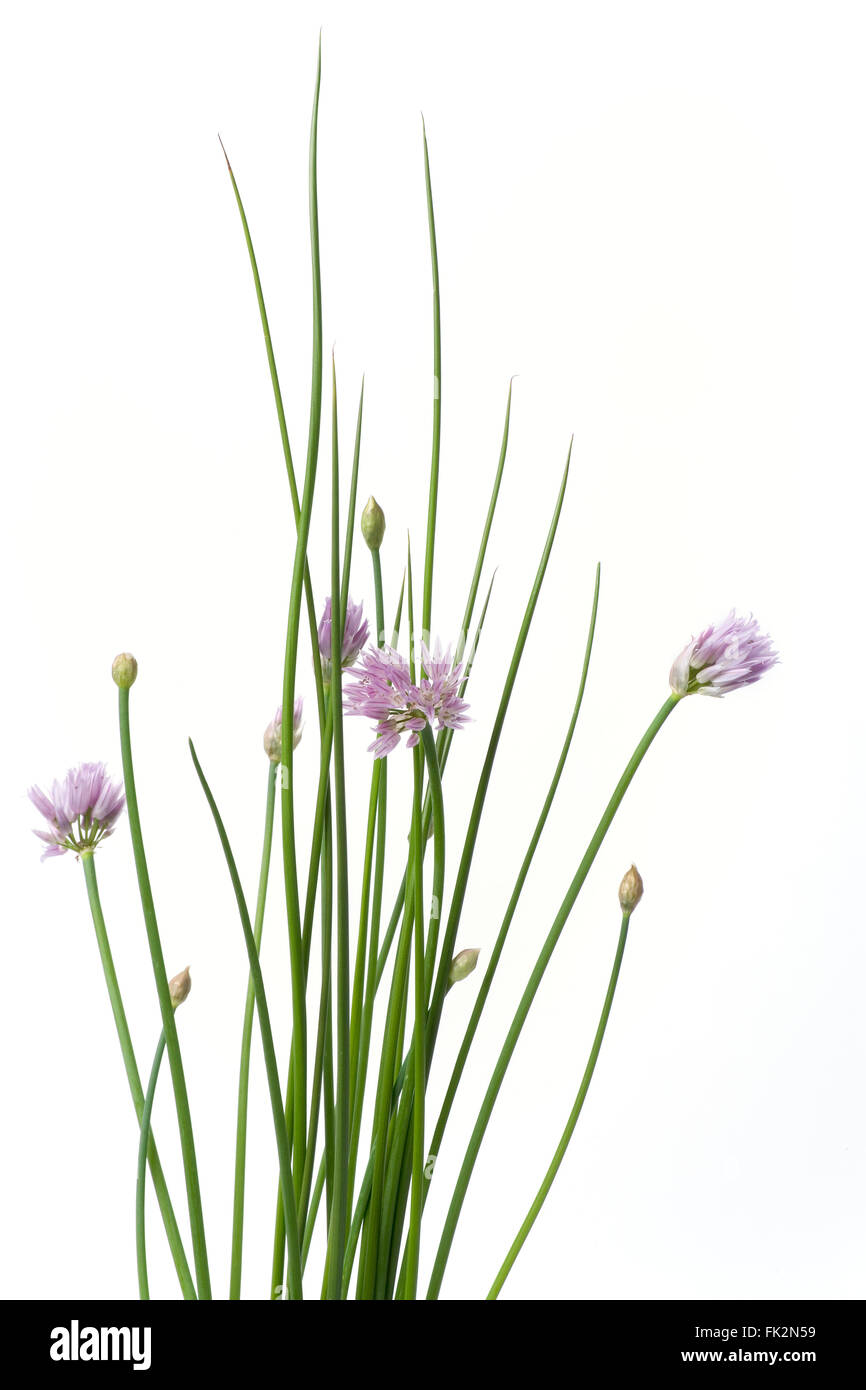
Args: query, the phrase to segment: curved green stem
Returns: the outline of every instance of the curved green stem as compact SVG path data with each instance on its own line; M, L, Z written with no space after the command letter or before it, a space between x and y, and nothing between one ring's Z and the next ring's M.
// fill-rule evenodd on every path
M343 1270L342 1291L343 1299L347 1298L356 1249L366 1211L372 1184L373 1164L371 1156L363 1177L354 1214L347 1239Z
M165 1035L163 1030L160 1036L155 1054L141 1117L137 1170L136 1197L136 1249L140 1300L150 1300L146 1256L145 1219L145 1193L147 1152L150 1136L151 1116L160 1067L165 1047Z
M422 118L425 179L433 290L433 412L432 442L422 609L422 639L429 644L430 640L434 552L437 510L441 423L441 322L438 256L426 130Z
M403 923L397 947L381 1052L371 1143L371 1155L373 1166L371 1192L362 1236L358 1292L357 1297L363 1300L375 1298L378 1280L383 1282L387 1269L388 1249L380 1250L385 1171L388 1148L388 1132L392 1109L393 1086L396 1063L402 1049L401 1037L405 1006L405 990L414 919L414 893L406 895Z
M300 513L300 504L281 391L263 292L249 226L240 193L228 155L220 137L220 141L239 212L251 266L268 362L288 480L294 517L297 525ZM304 587L309 626L314 657L313 665L320 725L322 727L324 710L322 673L317 650L317 626L309 567L305 560L304 573Z
M309 1136L299 1209L299 1222L302 1235L307 1231L307 1208L311 1186L323 1082L325 1059L328 1045L331 993L333 904L333 873L330 794L327 799L321 857L321 920L322 926L320 999L311 1091Z
M425 1032L427 997L425 977L423 901L423 856L421 850L421 816L423 777L423 750L416 746L413 759L415 788L412 826L415 851L414 1018L414 1037L412 1049L414 1061L414 1083L411 1210L407 1250L407 1299L414 1301L417 1288L424 1157L425 1082L426 1078L424 1036ZM423 733L428 736L435 764L435 748L428 724ZM431 921L431 938L434 929Z
M429 1002L435 966L443 902L445 867L445 819L441 777L435 740L429 723L421 733L421 743L428 773L428 789L431 801L433 826L434 854L429 930L425 958L425 1014ZM423 824L419 828L419 836L425 834Z
M97 942L120 1046L137 1120L140 1128L145 1099L108 939L99 893L92 853L82 852L81 858ZM152 1133L148 1141L148 1161L171 1252L185 1299L195 1300L197 1295Z
M118 690L121 752L128 816L141 901L166 1043L176 1106L186 1184L196 1277L199 1299L210 1299L211 1291L204 1223L190 1108L182 1059L145 855L132 758L129 712L129 689Z
M240 1300L242 1266L248 1100L252 1031L255 1006L255 990L251 976L248 983L243 1024L238 1094L230 1282L229 1300ZM253 932L256 952L260 952L272 841L276 791L276 767L269 762L264 833L256 910Z
M292 719L295 695L301 596L306 562L318 458L322 394L322 308L317 185L317 130L321 72L321 48L320 44L310 135L309 168L310 225L313 291L313 335L311 391L306 470L293 567L285 650L283 688L283 735L281 755L281 828L290 958L292 1002L293 1121L294 1181L301 1186L306 1148L307 1028L301 921L295 837Z
M349 1159L348 1204L352 1204L363 1092L366 1075L366 1057L362 1058L362 1043L364 1028L364 976L370 901L371 883L373 876L373 850L380 797L380 787L386 768L387 759L375 759L372 772L361 896L360 915L351 1011L350 1036L350 1105L351 1127ZM376 548L371 553L374 580L377 646L384 644L384 607L380 553ZM380 825L383 836L376 858L377 871L384 852L384 827ZM377 887L381 908L381 882L377 881L372 893L375 900ZM355 1104L359 1082L361 1105L357 1107L357 1125ZM375 948L378 952L378 916L375 925Z
M624 912L618 944L609 984L596 1033L581 1083L571 1112L553 1158L529 1211L516 1236L487 1296L487 1300L495 1300L527 1237L553 1183L575 1128L592 1079L604 1036L617 984L628 933L630 913Z
M421 1014L425 1020L425 1036L420 1050L424 1053L424 1067L420 1069L413 1041L409 1056L411 1067L404 1067L398 1080L400 1084L405 1073L408 1085L403 1085L388 1162L384 1204L383 1230L387 1232L390 1251L386 1289L389 1295L393 1290L409 1188L417 1165L422 1176L426 1157L417 1158L417 1103L419 1077L422 1090L422 1104L432 1057L425 1044L428 1031L427 1010L435 962L439 920L441 915L445 865L445 823L441 781L434 737L429 725L422 732L422 746L427 765L434 826L434 860L429 930L424 965L424 1002ZM410 1218L410 1234L417 1249L420 1244L420 1223L428 1186L419 1177L417 1198L413 1184L413 1206ZM418 1278L412 1291L407 1293L410 1247L407 1243L400 1298L415 1299ZM418 902L417 878L412 890L411 901ZM413 1120L413 1144L408 1144L409 1122Z
M355 515L362 429L365 382L362 378L356 424L353 459L347 508L340 591L341 610L345 617L349 595L355 524Z
M574 734L583 699L595 631L600 583L600 566L597 566L591 617L582 672L576 700L557 766L541 813L524 859L481 985L452 1072L448 1087L429 1146L430 1162L434 1164L440 1151L445 1129L481 1015L489 993L519 899L558 787ZM405 1159L400 1179L399 1203L404 1204L408 1178ZM405 1254L397 1288L404 1289L406 1275ZM429 1185L424 1188L423 1200L426 1204ZM398 1205L397 1229L402 1219Z
M573 440L569 444L567 460L542 554L520 628L479 778L451 900L451 904L429 1013L427 1041L428 1055L432 1057L449 982L449 972L487 792L503 727L559 524L569 474Z
M681 698L672 694L665 702L641 739L614 791L566 894L535 965L508 1032L481 1107L456 1184L444 1225L426 1298L435 1300L438 1296L460 1213L481 1144L510 1060L541 980L578 895L619 806L642 760L657 734Z
M302 1299L299 1235L288 1139L268 1006L262 973L245 899L233 854L219 811L198 759L191 738L189 744L194 765L214 820L235 894L254 987L279 1159L281 1189L288 1237L288 1259L287 1280L290 1299Z
M456 1060L431 1141L431 1153L438 1156L450 1113L477 1029L536 850L547 821L567 760L582 705L595 633L600 583L600 566L597 566L592 609L579 687L570 722L562 746L559 759L540 815L525 855L480 987Z
M449 983L449 971L487 792L504 723L558 527L569 474L572 446L570 442L565 467L542 554L520 628L479 778L456 879L428 1016L425 1040L428 1071L433 1055L443 1006ZM399 1201L401 1168L399 1164L391 1170L390 1197ZM397 1250L389 1249L388 1272L383 1283L388 1284L396 1274ZM412 878L410 853L410 868L404 881L406 912L411 911Z
M370 911L370 899L374 860L374 846L380 782L385 759L375 759L372 771L361 887L361 898L355 960L350 1021L350 1086L349 1103L351 1127L350 1134L348 1191L348 1205L352 1204L357 1151L355 1140L355 1117L361 1059L362 1031L364 1012L364 984Z
M455 662L463 661L473 612L503 476L507 453L510 429L510 417L513 380L509 383L503 431L496 473L469 590L457 647L455 653ZM478 635L469 651L464 676L466 681L477 649ZM450 743L454 731L445 729L437 737L437 747L441 747L441 742ZM483 624L483 613L479 629Z
M332 601L331 706L333 710L334 812L334 836L336 879L336 989L334 993L334 1013L336 1048L336 1089L334 1187L328 1247L328 1299L340 1300L343 1261L347 1229L349 1148L350 1142L350 964L347 821L342 699L342 646L344 617L341 600L339 517L339 464L337 387L334 361L332 355L332 551L331 584Z
M302 1270L305 1269L314 1228L324 1186L326 1173L325 1155L323 1154L320 1159L318 1172L310 1200L308 1214L305 1225L302 1246Z
M320 749L320 767L310 853L305 904L301 935L301 950L305 988L312 944L314 918L320 867L323 859L323 839L326 822L330 823L330 756L333 733L333 705L327 697ZM278 1190L277 1195L273 1249L271 1289L282 1287L284 1266L285 1224L282 1212L282 1201ZM294 1114L294 1047L291 1043L285 1093L285 1114L288 1133L293 1136ZM299 1212L303 1201L304 1178L308 1171L306 1155L298 1198Z
M376 972L384 875L387 811L387 759L376 760L376 765L380 770L377 792L376 851L367 968L366 989L361 1002L360 1032L357 1057L350 1143L349 1200L353 1197L365 1093L377 980Z

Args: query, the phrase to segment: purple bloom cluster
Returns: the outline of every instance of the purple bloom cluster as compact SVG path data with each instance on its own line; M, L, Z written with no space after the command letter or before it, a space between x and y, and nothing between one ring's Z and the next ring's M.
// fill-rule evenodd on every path
M680 696L697 693L719 697L730 691L747 686L757 681L779 661L778 654L773 650L770 638L761 632L754 618L737 617L732 609L730 614L719 623L708 627L689 643L679 655L671 668L670 683L673 692Z
M341 665L344 669L353 665L369 637L369 625L363 614L363 603L355 604L349 597L344 620L341 653ZM318 644L322 660L323 676L326 683L330 683L332 648L332 607L331 598L327 597L323 615L318 628Z
M375 721L377 738L369 748L376 758L385 756L398 746L402 734L408 734L407 747L415 746L426 723L440 728L459 729L468 721L468 705L458 696L462 664L451 665L450 650L443 657L438 642L434 654L421 644L421 663L425 674L417 684L412 681L408 662L391 647L370 648L357 666L348 673L354 683L346 687L343 710L348 714L365 716Z
M122 787L111 782L104 763L84 763L68 772L62 782L53 782L50 796L34 786L28 792L29 798L49 824L50 830L34 830L35 834L49 846L42 854L42 860L71 851L91 852L101 840L111 834L125 803Z

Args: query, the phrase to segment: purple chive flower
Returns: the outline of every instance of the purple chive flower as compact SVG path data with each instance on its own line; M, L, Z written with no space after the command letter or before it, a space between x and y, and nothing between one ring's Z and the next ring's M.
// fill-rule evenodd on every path
M466 723L468 706L458 694L462 664L451 665L450 651L442 656L438 642L434 655L421 643L421 661L426 674L417 684L412 682L408 662L390 647L372 648L365 652L358 666L348 673L354 682L344 692L344 712L374 719L378 738L369 748L377 758L385 756L399 745L401 734L408 733L407 747L415 746L426 723L440 728L460 729Z
M263 737L263 746L270 761L276 763L281 762L282 738L282 704L277 708L274 718L267 727ZM295 700L293 715L293 748L297 748L302 735L303 723L303 697L299 697Z
M758 680L780 660L771 645L771 639L761 632L754 617L738 617L732 609L730 614L719 623L708 627L689 643L679 655L671 668L669 685L677 696L698 693L719 697L732 690L750 685Z
M363 603L355 604L349 597L344 618L344 626L341 653L341 665L343 669L353 665L369 638L369 625L363 614ZM326 599L324 612L318 628L318 644L322 661L323 677L326 684L330 683L332 647L332 616L331 597Z
M68 772L62 782L53 782L50 797L35 786L28 791L28 796L51 827L48 831L38 830L33 831L49 847L42 853L42 860L71 851L92 853L98 843L113 832L114 826L125 804L122 786L111 783L104 763L85 763Z

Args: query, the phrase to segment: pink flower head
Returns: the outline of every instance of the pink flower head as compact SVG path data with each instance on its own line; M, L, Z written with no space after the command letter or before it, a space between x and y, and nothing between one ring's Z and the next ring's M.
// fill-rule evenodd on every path
M122 787L111 783L104 763L85 763L68 772L62 782L53 782L50 797L34 785L28 793L30 799L48 823L50 829L33 831L49 847L43 852L42 859L63 854L70 850L91 853L100 841L111 834L125 803Z
M429 724L438 728L460 729L468 720L468 705L458 696L462 664L451 665L450 650L443 657L438 642L434 655L421 643L421 663L425 673L417 684L412 682L408 662L390 647L374 647L365 652L359 664L347 674L353 679L343 695L345 713L366 716L374 721L377 737L369 749L377 757L384 757L398 745L402 734L408 734L407 747L417 745L421 731Z
M282 750L282 704L277 708L274 718L265 730L263 738L263 746L270 761L276 763L281 762ZM293 749L297 747L301 739L303 727L303 697L299 696L295 701L293 713Z
M343 634L341 649L341 665L344 670L353 665L369 638L369 625L363 614L363 603L355 604L349 597L344 617ZM318 628L318 643L322 662L323 676L326 683L330 683L332 648L332 599L328 597L325 602L325 609Z
M730 614L719 623L708 627L689 643L679 655L671 668L670 682L673 692L680 696L697 693L720 697L729 691L750 685L758 680L780 660L771 645L771 639L762 633L753 617L738 617L732 609Z

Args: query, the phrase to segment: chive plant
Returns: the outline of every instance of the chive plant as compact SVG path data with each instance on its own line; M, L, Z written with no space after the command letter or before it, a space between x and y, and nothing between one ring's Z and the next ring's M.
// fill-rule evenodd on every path
M384 573L385 513L372 497L356 519L364 395L361 384L344 526L338 505L342 490L336 365L332 360L326 388L322 346L322 282L319 245L317 135L321 74L320 47L310 132L308 188L313 308L309 426L299 488L252 238L234 171L225 159L252 271L291 499L282 703L264 734L267 775L260 872L252 915L217 800L191 739L190 753L224 856L250 970L240 1036L231 1247L218 1276L232 1300L242 1293L249 1078L254 1033L263 1050L274 1135L276 1209L271 1269L246 1272L253 1296L369 1300L438 1298L477 1158L519 1038L550 960L613 819L646 753L679 703L692 693L718 697L759 680L779 659L754 619L731 614L690 640L671 667L669 693L638 742L580 860L563 866L563 897L507 1030L471 1132L448 1140L464 1153L442 1228L429 1232L423 1217L441 1146L518 905L565 770L589 675L600 595L600 567L596 569L584 654L570 720L481 981L474 980L478 949L457 948L463 910L493 769L560 521L569 473L571 445L508 664L466 824L448 817L444 772L469 718L467 695L492 591L492 579L478 617L476 607L507 456L512 399L509 385L501 448L459 631L445 647L431 636L440 462L442 359L438 256L428 137L422 139L432 281L432 440L419 611L409 548ZM130 703L138 662L125 652L115 659L123 787L111 782L104 764L81 764L47 792L31 787L30 797L43 819L44 859L72 852L80 860L111 1006L139 1129L134 1226L140 1297L149 1298L145 1193L149 1172L183 1298L210 1299L212 1284L192 1117L175 1011L190 991L189 969L169 981L144 848L132 752ZM126 806L152 970L160 1031L146 1094L142 1087L97 883L94 852L111 833ZM621 932L592 1048L559 1144L486 1296L497 1298L558 1173L592 1081L622 966L630 919L644 889L634 865L620 884ZM192 1261L187 1254L150 1125L163 1056L167 1054L181 1148ZM370 781L360 884L350 884L346 798L347 762L363 775L343 726L347 716L366 719L374 736L365 754ZM272 915L285 915L291 968L289 988L265 981L260 960L277 806L285 897ZM310 631L315 712L305 736L319 738L318 782L312 794L296 786L293 755L304 730L298 652L304 614ZM308 552L311 518L319 480L321 415L327 401L331 414L330 558L314 572ZM471 978L476 1000L461 1039L456 1037L448 1006L450 989ZM387 796L396 779L412 792L409 822L395 824ZM292 1022L288 1056L278 1060L270 1021L275 1009ZM436 1055L450 1076L439 1108L430 1108L429 1079ZM375 630L349 593L354 583L373 582ZM388 916L384 884L389 861L400 871L399 888ZM357 529L370 559L366 580L352 567ZM314 944L323 966L317 999L307 989ZM322 1232L323 1268L307 1269L315 1229ZM386 579L397 595L393 626L385 628ZM428 1284L419 1284L422 1248L434 1255ZM446 901L446 848L456 876ZM310 851L303 862L297 846L309 830ZM317 606L313 577L330 591ZM382 1033L378 1055L372 1047L376 1017ZM492 1272L478 1269L480 1298Z

